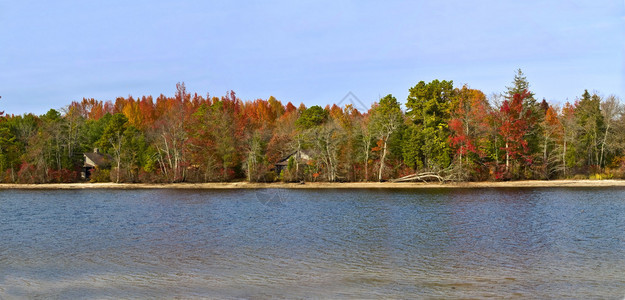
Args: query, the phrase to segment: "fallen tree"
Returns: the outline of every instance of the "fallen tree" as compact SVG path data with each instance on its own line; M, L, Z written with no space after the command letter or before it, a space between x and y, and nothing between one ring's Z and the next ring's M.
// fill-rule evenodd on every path
M412 174L408 175L399 178L388 180L391 182L402 182L419 181L426 182L437 181L443 183L453 181L457 181L457 176L452 175L456 172L449 172L452 170L447 169L436 172L431 171Z

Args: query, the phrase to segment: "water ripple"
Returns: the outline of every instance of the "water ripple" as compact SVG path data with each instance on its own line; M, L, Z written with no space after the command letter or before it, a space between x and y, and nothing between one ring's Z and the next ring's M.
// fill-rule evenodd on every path
M279 190L280 205L268 205L256 197L253 190L195 191L156 190L128 191L2 191L0 198L0 298L57 298L64 299L97 298L211 298L215 299L318 298L620 298L625 295L625 278L621 275L625 265L625 192L620 188L579 189L380 190ZM274 190L263 190L263 199L270 197Z

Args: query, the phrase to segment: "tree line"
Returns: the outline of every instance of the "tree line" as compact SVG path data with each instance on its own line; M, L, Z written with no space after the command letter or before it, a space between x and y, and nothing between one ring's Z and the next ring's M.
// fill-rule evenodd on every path
M165 183L178 182L214 182L245 180L253 182L295 181L383 181L417 173L436 174L451 180L468 181L576 178L625 178L625 113L617 96L605 97L586 91L573 102L559 106L536 100L522 71L518 70L510 87L503 93L487 97L483 92L466 86L454 87L452 81L420 82L410 89L404 110L395 97L390 94L380 99L366 111L360 111L352 105L326 107L285 104L271 96L268 100L241 101L233 91L220 98L187 93L184 83L179 83L174 97L120 97L113 101L86 99L73 102L61 110L52 109L45 114L3 115L0 119L0 181L8 183L76 182L81 180L80 174L84 161L83 154L97 148L110 157L110 166L95 170L90 181ZM277 169L274 165L292 153L306 152L310 159L300 162L291 157L285 168Z

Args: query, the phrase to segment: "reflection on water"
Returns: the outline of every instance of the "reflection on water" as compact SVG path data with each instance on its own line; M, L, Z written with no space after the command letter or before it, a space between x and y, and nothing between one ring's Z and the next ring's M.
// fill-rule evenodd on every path
M2 191L0 199L0 298L225 298L474 298L493 297L550 298L623 298L625 289L625 190L603 188L599 189L495 189L449 190L232 190L198 191L160 190L117 191L103 190L67 191Z

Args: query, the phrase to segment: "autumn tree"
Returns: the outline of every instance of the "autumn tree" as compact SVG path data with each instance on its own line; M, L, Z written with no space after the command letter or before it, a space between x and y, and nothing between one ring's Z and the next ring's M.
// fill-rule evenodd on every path
M62 140L65 146L65 154L69 163L71 166L80 165L82 158L80 154L81 150L84 150L82 146L84 142L84 131L85 119L78 106L70 105L63 110L64 128L64 133L62 137Z
M229 95L219 98L213 97L209 103L204 103L190 115L191 117L186 127L185 136L188 136L188 152L195 168L201 170L202 176L209 181L227 181L237 176L241 171L242 156L246 151L246 141L245 137L247 121L241 111L241 104L232 91Z
M614 136L616 135L615 126L623 113L623 107L620 102L619 98L613 95L609 95L600 105L600 108L604 123L600 151L599 161L599 166L603 168L606 167L608 154L613 154L617 147Z
M213 122L214 122L213 113L214 107L207 102L198 108L191 116L186 128L189 135L188 144L188 148L189 158L192 162L192 169L191 180L207 182L217 180L218 176L217 171L217 158L214 150L215 146Z
M561 154L561 167L564 178L572 174L570 170L576 167L577 160L576 139L578 130L578 126L575 115L575 106L567 102L563 107L558 117L562 128L561 147L562 147Z
M515 94L512 100L505 99L500 108L501 122L498 127L499 134L501 135L504 144L501 149L505 154L505 174L509 178L524 176L524 174L520 174L518 167L527 165L532 163L529 154L528 142L526 137L529 132L529 124L528 119L531 118L531 111L527 110L523 108L524 98L530 94L526 92L522 94Z
M336 120L342 131L344 140L339 149L338 167L338 171L341 175L341 180L357 181L363 167L360 163L362 161L360 152L361 146L360 144L363 140L361 136L363 126L359 124L364 121L362 114L350 104L348 104L342 109L335 105L330 113L331 117ZM367 149L366 155L369 155L370 149Z
M268 162L272 165L301 148L301 141L299 138L300 134L296 128L296 124L298 117L298 110L289 102L286 107L285 113L276 120L275 126L270 139L267 145L266 154ZM295 164L283 171L283 174L275 174L281 179L285 181L295 181L299 175L298 172L298 166Z
M313 146L321 161L325 170L326 180L332 182L337 181L338 177L339 159L339 151L347 139L347 135L343 127L340 126L340 121L335 117L331 117L329 120L313 130L314 134L314 146Z
M161 173L164 177L165 181L172 182L179 182L184 180L186 173L187 158L185 150L189 136L185 128L186 121L191 115L192 107L190 101L190 96L186 92L186 88L183 83L178 83L175 98L158 97L156 105L156 109L159 117L155 122L149 133L153 142L152 144L156 150L156 157Z
M267 181L267 163L265 155L266 141L266 137L263 137L263 133L260 131L255 131L251 138L248 139L248 143L247 156L245 160L245 169L247 173L247 178L249 182Z
M358 126L355 127L356 131L356 135L358 138L358 143L360 151L357 152L361 154L360 157L363 163L364 174L363 177L363 181L369 181L370 178L369 173L371 157L371 152L373 140L374 132L372 132L373 126L370 125L370 115L366 114L361 117L358 123Z
M481 168L485 161L488 154L488 144L489 114L491 109L486 97L481 91L468 88L466 85L456 91L457 96L451 104L449 127L450 133L450 145L455 151L458 167L457 178L464 178L468 176L480 176L476 173L484 172Z
M378 181L382 181L388 150L389 141L394 133L399 129L403 122L403 115L399 104L396 98L390 94L380 99L379 103L374 103L374 104L369 113L370 118L369 125L369 129L378 141L378 147L380 148L381 154L379 161L378 177Z
M536 171L534 167L544 165L541 161L543 157L540 150L543 141L544 129L542 126L546 110L548 106L545 100L541 105L534 97L534 93L530 91L530 85L525 75L519 68L513 79L512 86L506 87L507 90L504 96L509 102L513 101L515 95L524 95L521 108L527 130L524 139L527 143L527 154L533 157L527 159L532 159L532 164L524 165L525 177L533 176L532 171Z
M273 157L272 161L267 154L267 148L272 138L272 134L275 130L275 124L285 111L284 107L275 97L271 96L268 100L257 99L256 101L244 103L243 108L242 117L248 121L245 124L245 132L241 137L245 142L245 150L247 153L244 163L244 168L247 174L248 181L270 181L274 179L276 174L271 172L272 166L278 158Z
M545 114L540 125L543 129L543 132L541 144L541 160L542 164L540 165L541 171L540 175L542 179L551 179L557 175L558 173L563 171L561 167L563 160L563 156L561 144L565 137L565 131L558 114L558 109L549 105L545 112Z

